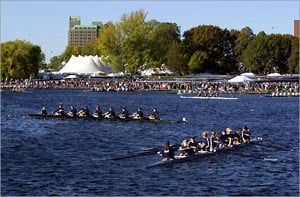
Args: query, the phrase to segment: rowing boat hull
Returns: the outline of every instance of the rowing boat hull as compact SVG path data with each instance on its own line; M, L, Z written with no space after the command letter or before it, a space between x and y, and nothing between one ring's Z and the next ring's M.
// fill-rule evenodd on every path
M201 158L203 158L218 154L219 153L223 153L239 148L241 148L250 144L261 141L261 139L259 138L251 140L249 143L238 144L240 145L235 145L232 147L228 147L220 149L214 152L208 152L210 151L202 152L198 152L192 155L186 156L175 156L175 159L164 159L147 166L147 168L150 168L158 166L166 166L171 165L175 163L179 163L189 161L195 160Z
M186 123L186 121L182 120L173 120L155 119L149 119L145 118L141 119L132 119L130 118L124 119L117 117L110 118L96 117L91 116L87 117L81 117L75 116L77 117L65 115L64 116L49 114L50 115L34 114L29 114L30 117L38 118L43 119L63 119L84 120L96 120L100 121L104 120L115 121L122 121L126 122L130 121L133 122L143 122L162 123Z
M236 100L239 98L231 97L209 97L193 96L182 96L181 94L180 98L189 99L204 99L219 100Z

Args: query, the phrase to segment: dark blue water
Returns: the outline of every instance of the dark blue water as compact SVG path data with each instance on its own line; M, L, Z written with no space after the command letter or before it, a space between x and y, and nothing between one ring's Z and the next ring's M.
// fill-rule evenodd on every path
M234 95L239 100L212 100L180 99L178 95L165 92L90 92L73 90L34 90L23 93L1 92L1 195L144 195L264 195L268 196L277 195L299 195L299 98L272 98L261 95ZM241 129L246 124L251 130L253 135L264 137L263 146L253 145L246 147L242 150L244 155L254 155L258 157L278 158L277 162L267 161L262 159L237 155L230 153L217 155L209 158L163 167L159 167L147 169L146 166L160 160L159 155L154 155L121 160L108 160L114 156L161 146L168 140L173 144L180 143L182 139L194 134L199 138L204 130L213 131L219 131L231 126L234 130ZM92 111L98 103L105 112L111 105L118 113L121 106L126 106L130 112L134 112L139 105L147 115L153 107L157 107L163 119L178 119L183 115L190 121L186 124L151 123L71 120L54 120L38 119L27 117L28 113L38 112L43 105L47 106L48 111L53 111L61 101L67 111L72 103L79 108L85 105L89 106ZM293 151L282 150L284 148L293 149Z

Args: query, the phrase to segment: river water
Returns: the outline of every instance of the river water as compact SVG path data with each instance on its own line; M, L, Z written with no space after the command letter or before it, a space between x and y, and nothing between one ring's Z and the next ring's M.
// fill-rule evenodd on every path
M182 99L176 94L165 92L93 92L78 90L30 90L23 93L1 91L1 195L19 196L62 195L72 196L95 195L186 195L209 196L219 195L299 196L299 98L292 97L282 98L274 98L259 94L243 94L225 95L239 98L236 100L216 100ZM246 125L250 128L253 136L261 136L264 140L261 145L251 145L239 150L244 156L232 153L217 154L208 158L166 166L151 168L145 167L160 160L159 155L154 155L118 160L109 159L118 155L125 155L146 150L155 147L161 147L167 140L172 144L176 144L193 134L200 138L203 131L220 131L230 127L235 131ZM44 104L49 111L54 111L59 103L63 103L66 112L72 103L78 108L88 105L92 112L97 104L101 105L103 111L107 111L110 106L114 107L115 111L119 112L122 106L126 106L129 112L134 112L137 107L142 107L145 114L149 114L153 107L157 107L163 119L177 120L185 116L189 123L181 124L137 122L94 121L80 120L38 119L29 117L27 113L37 113ZM267 161L259 158L276 158L278 161Z

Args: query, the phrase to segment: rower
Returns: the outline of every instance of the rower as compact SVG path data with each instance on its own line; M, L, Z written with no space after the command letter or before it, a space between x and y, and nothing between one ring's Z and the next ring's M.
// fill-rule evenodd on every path
M143 113L141 108L139 107L138 106L137 112L133 113L130 117L133 119L138 119L138 120L143 118Z
M77 115L77 111L74 105L71 105L70 110L67 114L69 116L76 117Z
M169 140L164 146L164 148L161 152L162 157L168 160L173 159L175 159L174 155L174 151L172 147L169 145Z
M186 139L184 139L181 143L179 148L180 154L180 156L186 156L190 154L191 150L189 147L189 141Z
M220 142L219 143L219 138L216 132L212 131L211 133L210 140L210 151L216 151L218 147Z
M102 113L101 109L99 105L97 105L95 111L92 115L93 117L97 118L102 117Z
M43 116L47 116L47 111L45 106L43 106L41 110L42 117Z
M239 144L243 141L242 140L241 136L240 131L236 131L233 136L234 136L233 140L233 144Z
M250 140L251 134L250 130L246 125L242 130L241 136L244 143L251 141Z
M123 106L122 111L119 115L119 118L123 119L127 119L129 116L129 114L126 108L124 107Z
M188 147L192 150L194 150L190 153L194 153L197 152L198 146L198 145L195 140L195 136L193 135L192 135L188 143Z
M226 135L226 131L221 131L221 135L219 139L220 142L219 147L220 148L222 148L228 145L228 140Z
M230 128L226 128L226 137L228 140L228 144L227 144L230 148L232 146L233 142L234 135L230 132L232 132L232 129Z
M80 110L77 114L79 117L90 117L90 113L88 108L86 105L84 108Z
M59 104L58 108L53 112L54 115L58 116L62 116L66 113L64 113L64 109L62 105L63 104Z
M208 136L208 132L206 131L205 131L202 133L203 141L198 144L199 146L200 151L209 151L210 147L210 140Z
M153 112L149 115L149 119L152 120L158 120L159 118L159 114L157 110L157 108L153 108Z
M106 118L111 118L115 117L115 113L112 107L111 108L110 106L109 111L106 112L102 115Z

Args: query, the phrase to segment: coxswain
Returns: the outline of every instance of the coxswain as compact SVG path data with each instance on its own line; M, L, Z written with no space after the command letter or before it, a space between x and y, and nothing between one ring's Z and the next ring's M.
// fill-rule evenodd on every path
M62 105L63 104L59 104L58 108L53 112L53 114L58 116L62 116L66 113L64 113L64 109Z
M95 111L92 115L93 117L97 118L102 117L102 111L99 105L97 105Z
M115 113L112 107L111 108L110 106L109 111L106 112L102 115L106 118L111 118L115 117Z
M123 119L127 119L129 116L129 114L126 108L124 107L122 107L122 110L120 114L119 113L119 118Z
M141 108L139 107L138 106L137 112L133 113L130 117L133 119L138 119L138 120L143 118L143 113Z
M159 118L159 114L157 110L157 108L153 108L153 112L149 115L149 119L152 120L158 120Z
M47 114L48 114L45 106L43 106L41 110L42 117L43 116L47 116Z
M163 150L161 152L162 157L169 160L171 159L175 159L174 155L174 151L173 149L169 144L169 142L167 142L164 146Z
M71 105L70 107L70 111L66 114L69 116L76 117L77 115L77 111L75 106L73 105Z
M242 129L242 131L241 136L244 143L249 142L251 137L251 133L249 128L246 126Z

